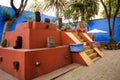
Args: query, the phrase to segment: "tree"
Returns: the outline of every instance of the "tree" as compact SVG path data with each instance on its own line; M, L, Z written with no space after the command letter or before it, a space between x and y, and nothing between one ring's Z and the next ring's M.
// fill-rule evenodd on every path
M116 11L116 7L117 3L115 2L118 0L113 0L111 3L112 9L111 13L111 17L114 17L114 12ZM105 11L106 10L102 10L101 15L102 16L105 18L107 17ZM107 0L104 2L106 5L108 9L109 6L109 1ZM117 17L119 17L120 15L120 11L119 9Z
M43 1L33 0L33 3L31 4L30 5L28 8L29 11L37 12L35 11L43 12Z
M20 5L18 8L14 5L14 0L10 0L10 4L13 9L15 12L15 14L9 19L5 21L3 22L5 22L4 27L4 29L2 34L2 38L1 45L5 39L5 34L9 29L9 28L14 21L20 16L21 16L27 4L28 0L21 0Z
M59 22L58 19L59 21L60 15L60 10L64 8L66 4L67 0L45 0L45 8L43 9L48 10L55 10L56 12L55 11L56 15L56 20ZM58 24L60 23L56 24L58 26L60 25ZM61 28L60 26L59 28Z
M33 21L35 21L35 18L34 18L28 14L24 14L26 15L23 15L26 20L25 22L28 21L28 22Z
M100 1L104 8L106 15L108 23L108 28L109 32L110 42L111 47L114 47L112 46L114 43L114 27L116 18L120 9L120 0L115 0L116 6L116 8L113 13L113 19L112 24L111 26L110 19L112 16L112 10L113 12L112 3L113 0L106 0L105 1L101 0ZM108 6L106 5L106 1L108 2Z
M1 19L0 20L7 21L9 18L10 20L11 14L7 8L3 6L0 6L1 8Z
M84 18L84 9L85 11L84 7L84 3L83 5L82 1L77 0L73 0L73 2L72 0L70 5L72 13L80 13L82 18L83 20ZM80 16L79 15L79 17L80 17Z
M63 13L64 18L68 20L68 24L71 24L70 18L71 20L72 18L72 23L75 25L73 26L77 26L78 20L79 22L80 13L79 12L73 13L72 12L69 8L70 7L66 7L66 9L64 9L62 13Z
M72 15L71 17L72 13L69 7L70 6L66 6L63 10L62 8L61 14L63 14L64 18L68 20L68 24L70 21L70 20L72 17Z
M71 18L72 19L75 25L76 26L79 21L80 17L82 21L80 22L84 22L85 21L87 25L89 21L89 20L93 18L91 17L93 17L97 14L99 9L98 10L99 6L98 0L69 0L65 6L65 7L62 11L62 13L66 20L67 19L69 23Z
M89 20L97 14L99 9L99 5L98 0L75 0L71 1L71 4L70 5L72 13L78 13L81 15L79 17L81 17L81 22L87 21L88 23L88 19ZM83 25L80 27L84 27L84 25ZM78 19L79 19L80 18L78 18Z
M71 8L73 12L79 12L81 15L81 20L84 20L89 19L97 14L99 9L99 5L98 0L73 0L71 4L70 5Z

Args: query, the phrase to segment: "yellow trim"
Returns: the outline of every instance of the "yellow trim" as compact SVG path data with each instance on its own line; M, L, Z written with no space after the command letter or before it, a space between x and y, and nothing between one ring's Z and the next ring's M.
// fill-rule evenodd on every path
M104 57L104 55L98 48L94 47L94 49L96 52L96 54L97 52L100 57Z
M85 33L82 34L91 42L93 42L93 40Z
M78 44L81 43L71 32L66 32L66 33L74 42Z
M86 63L87 66L88 64L88 66L92 64L93 62L85 52L79 52L79 53L83 59Z

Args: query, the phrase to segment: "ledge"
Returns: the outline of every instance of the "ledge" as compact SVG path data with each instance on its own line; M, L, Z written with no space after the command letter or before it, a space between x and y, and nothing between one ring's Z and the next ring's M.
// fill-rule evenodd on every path
M1 47L0 45L0 49L4 49L16 51L26 52L33 51L43 50L52 49L58 48L69 47L68 45L64 45L62 46L58 46L51 48L42 48L30 49L25 49L23 48L19 49L15 49L12 47Z

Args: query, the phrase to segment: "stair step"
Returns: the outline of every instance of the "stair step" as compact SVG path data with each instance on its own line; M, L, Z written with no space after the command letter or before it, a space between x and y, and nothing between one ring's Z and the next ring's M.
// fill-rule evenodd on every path
M97 57L99 55L97 53L93 53L88 56L92 59L93 59Z
M78 36L78 33L76 32L71 32L75 35Z
M84 48L86 50L90 49L90 46L89 45L85 45Z
M83 39L79 39L80 42L84 42L84 40Z
M83 39L77 34L79 33L73 32L72 32L74 36L75 36L79 39Z
M78 36L76 37L80 42L84 42L84 40Z
M86 52L85 53L88 55L92 54L94 51L93 49L88 49L84 51Z
M97 57L91 60L93 61L94 62L95 62L101 58L102 57Z

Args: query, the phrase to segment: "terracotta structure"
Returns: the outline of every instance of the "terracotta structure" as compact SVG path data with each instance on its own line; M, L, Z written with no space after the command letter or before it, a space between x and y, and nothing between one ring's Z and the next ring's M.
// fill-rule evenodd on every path
M85 54L85 56L87 56L85 52L83 53L80 52L72 54L69 49L69 44L73 43L74 44L79 43L79 40L77 40L77 37L70 32L69 31L70 35L69 36L67 32L61 31L56 30L56 28L55 24L52 24L40 22L24 22L26 23L18 24L16 27L15 31L9 32L6 33L7 47L5 48L0 48L0 69L1 69L7 72L16 77L20 80L32 80L32 79L37 77L55 70L70 64L74 62L85 65L89 65L93 62L91 61L86 61L89 59L84 59L85 57L81 54ZM22 48L20 49L14 49L13 46L15 46L15 43L18 35L22 37ZM79 33L79 36L83 36L82 37L87 43L87 44L91 46L91 48L94 48L91 44L93 43L86 37L81 35L85 35L83 33ZM54 38L54 43L52 44L56 45L49 48L48 47L47 42L50 42L46 40L50 37ZM101 54L95 47L94 51L95 53L96 51L101 58ZM47 25L50 27L46 28L46 26Z

